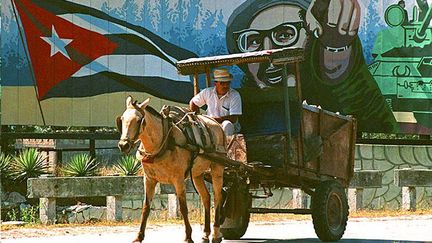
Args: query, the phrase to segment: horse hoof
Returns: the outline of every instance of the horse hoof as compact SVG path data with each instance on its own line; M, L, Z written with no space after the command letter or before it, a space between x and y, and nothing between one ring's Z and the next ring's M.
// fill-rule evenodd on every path
M193 243L195 242L191 239L187 239L183 242L188 243Z
M201 243L209 243L210 242L208 238L203 237L201 240Z
M134 243L140 243L144 240L140 240L139 238L136 238L136 239L131 242Z
M212 238L212 239L211 243L218 243L222 242L222 237L218 238Z

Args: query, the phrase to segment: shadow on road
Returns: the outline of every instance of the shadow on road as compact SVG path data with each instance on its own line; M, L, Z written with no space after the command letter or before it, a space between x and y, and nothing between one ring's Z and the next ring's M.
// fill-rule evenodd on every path
M246 239L234 240L225 240L222 242L231 243L289 243L293 242L300 243L305 243L322 242L318 239L307 238L299 239L291 239L287 240L279 239L250 239L244 238ZM425 241L406 241L394 240L368 239L341 239L341 240L337 242L344 243L395 243L393 242L402 243L422 243Z

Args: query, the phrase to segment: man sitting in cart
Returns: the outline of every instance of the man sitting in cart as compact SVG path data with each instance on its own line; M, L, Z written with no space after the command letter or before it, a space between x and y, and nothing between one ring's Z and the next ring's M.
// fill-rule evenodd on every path
M213 75L214 87L208 87L193 97L189 103L189 107L191 111L198 112L200 107L207 105L207 115L213 118L222 125L222 127L226 135L229 136L240 132L240 124L237 119L242 115L242 107L240 94L230 87L233 77L226 68L218 68L213 71Z

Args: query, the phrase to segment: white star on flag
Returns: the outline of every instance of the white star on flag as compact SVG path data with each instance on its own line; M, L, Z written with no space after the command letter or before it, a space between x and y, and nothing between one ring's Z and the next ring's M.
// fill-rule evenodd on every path
M70 60L71 59L65 48L69 43L73 41L73 39L70 39L60 38L55 29L54 25L52 25L52 32L51 37L41 37L41 39L42 39L49 44L51 48L51 52L50 55L51 57L55 55L58 51L59 52L63 55Z

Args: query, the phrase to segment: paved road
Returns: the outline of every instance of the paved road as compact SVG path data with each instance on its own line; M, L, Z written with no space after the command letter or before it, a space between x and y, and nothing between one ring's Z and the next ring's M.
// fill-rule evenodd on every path
M432 242L432 215L421 216L398 218L362 219L352 219L348 222L347 229L343 238L340 242L358 243L361 242L376 242L380 243L389 242ZM263 222L251 223L246 234L241 240L233 241L223 241L227 243L244 243L248 242L271 243L305 242L320 242L317 238L313 229L313 224L309 221L285 221L283 222ZM99 242L112 243L130 242L134 238L136 227L130 227L125 230L114 233L117 227L111 227L112 230L106 230L103 232L94 232L90 234L58 236L37 238L1 239L1 243L52 243L56 242L67 243L95 243ZM166 226L152 226L146 233L146 237L145 242L163 243L168 242L182 242L183 236L183 228L179 225L168 225ZM193 239L199 243L201 232L199 225L193 225Z

